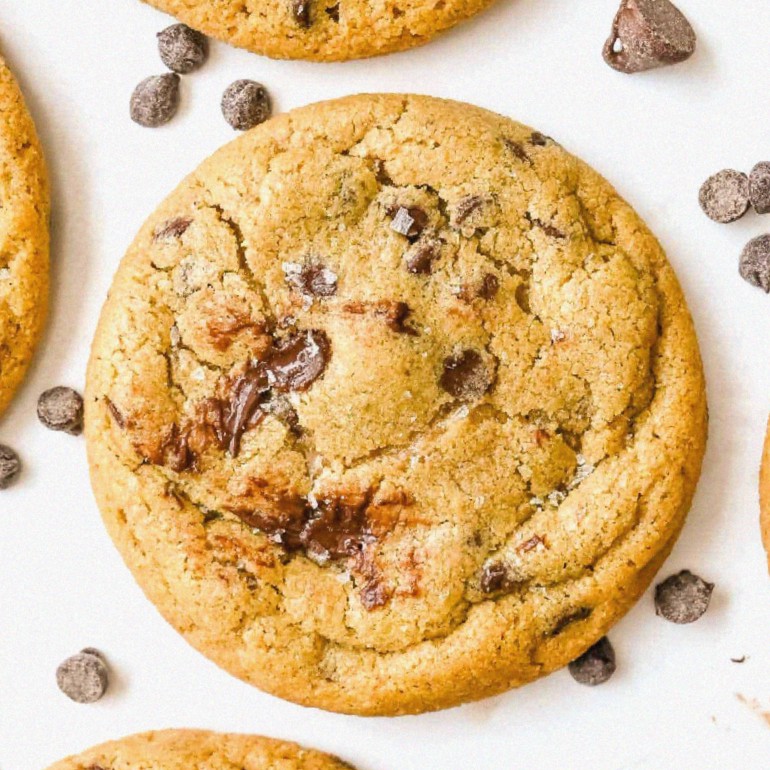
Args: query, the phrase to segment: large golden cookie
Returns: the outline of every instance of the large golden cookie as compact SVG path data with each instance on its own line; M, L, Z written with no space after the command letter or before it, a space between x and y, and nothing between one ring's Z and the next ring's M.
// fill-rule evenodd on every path
M655 238L606 182L552 140L508 119L468 105L424 97L363 95L307 107L273 119L220 150L182 183L145 225L118 270L96 334L88 376L87 431L94 489L111 535L148 596L191 643L232 673L286 699L361 715L417 712L455 705L530 681L576 658L626 612L650 581L681 529L698 478L707 430L702 368L691 319L675 276Z

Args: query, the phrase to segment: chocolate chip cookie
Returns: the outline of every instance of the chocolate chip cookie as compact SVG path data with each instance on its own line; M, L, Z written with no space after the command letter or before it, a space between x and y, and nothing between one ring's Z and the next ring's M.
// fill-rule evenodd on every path
M216 38L273 58L327 61L363 58L411 48L425 43L441 32L472 16L491 4L492 0L437 0L431 3L420 0L403 0L374 4L361 0L279 0L275 3L264 0L245 0L237 3L214 0L145 0L150 4L175 16L186 24Z
M93 485L109 531L147 595L192 644L235 675L286 699L333 710L363 714L395 714L447 707L523 684L570 662L595 643L643 591L678 536L698 477L706 433L706 405L698 345L680 287L656 239L607 182L552 140L513 121L465 104L418 96L362 95L306 107L268 121L223 148L185 180L143 227L117 273L97 331L88 375L86 421Z
M4 61L0 58L0 184L0 414L4 411L25 373L42 330L47 308L49 241L48 229L49 195L45 164L33 123L16 82Z
M50 767L49 770L187 770L204 767L208 770L230 770L237 767L243 770L352 770L350 765L334 757L290 743L257 736L222 734L190 730L166 730L141 734L95 747L81 754L61 761Z

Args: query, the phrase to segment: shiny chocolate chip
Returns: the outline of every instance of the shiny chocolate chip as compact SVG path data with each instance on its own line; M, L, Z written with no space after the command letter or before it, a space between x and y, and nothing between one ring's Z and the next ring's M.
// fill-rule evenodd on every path
M328 363L331 353L331 343L326 333L320 330L300 331L278 342L264 363L265 374L270 387L281 392L307 390L323 373Z

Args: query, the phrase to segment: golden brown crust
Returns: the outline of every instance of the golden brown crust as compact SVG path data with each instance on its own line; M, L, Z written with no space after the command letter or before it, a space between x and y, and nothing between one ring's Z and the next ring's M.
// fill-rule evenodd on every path
M0 415L4 411L25 373L42 330L47 309L49 236L48 231L49 199L47 178L43 156L32 120L27 110L17 84L4 62L0 59L0 182L0 318Z
M309 8L310 20L305 26L292 16L292 0L283 0L277 3L264 0L246 0L240 3L223 3L216 0L144 0L150 4L175 16L183 22L215 38L277 59L303 59L319 61L335 61L369 57L407 49L424 44L441 32L472 16L487 7L493 0L391 0L373 5L362 0L314 0L301 4Z
M205 765L207 770L326 770L352 770L351 766L329 755L286 742L258 736L223 734L194 730L166 730L139 734L100 745L54 764L48 770L162 770L188 770Z
M306 107L275 119L220 150L178 188L145 225L120 267L99 325L89 365L86 426L94 491L111 535L148 596L193 645L231 672L281 697L333 710L364 714L396 714L448 707L526 683L569 662L600 637L636 601L676 539L695 490L706 438L705 387L692 322L675 276L653 235L604 180L549 139L507 119L467 105L424 97L364 95ZM225 406L250 354L265 365L289 317L297 328L326 333L331 353L325 368L306 390L287 394L296 422L272 411L244 432L236 452L200 416L201 404ZM335 292L309 298L297 290L296 272L309 253L335 276ZM448 383L446 364L471 349L491 374ZM413 242L392 230L393 216L404 206L426 225ZM430 273L407 270L416 246L440 242ZM346 553L338 553L327 523L336 516L348 519ZM391 311L399 301L411 309L400 327Z
M768 556L768 562L770 567L770 420L769 422L764 447L763 457L760 470L759 488L760 492L760 524L762 537Z

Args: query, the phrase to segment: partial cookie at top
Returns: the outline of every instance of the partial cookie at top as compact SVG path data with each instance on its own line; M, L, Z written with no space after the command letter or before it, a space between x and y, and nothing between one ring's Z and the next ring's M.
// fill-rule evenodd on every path
M351 766L334 757L290 743L259 736L224 734L193 730L165 730L145 733L106 743L54 764L47 770L187 770L205 766L207 770L305 770L353 770Z
M472 16L491 4L492 0L398 0L375 4L360 0L248 0L236 3L214 0L144 0L150 4L175 16L185 23L215 38L274 58L325 61L345 60L369 57L407 49L427 42L441 32Z
M645 226L604 180L550 139L504 117L464 104L416 96L364 95L310 106L272 119L220 150L182 184L147 222L120 266L100 321L87 376L86 429L94 490L111 534L144 591L188 640L227 670L275 694L305 704L361 714L393 714L441 708L524 684L575 659L602 636L643 591L679 533L697 480L705 439L705 396L697 342L681 291L662 250Z
M49 195L45 164L34 126L17 84L4 61L0 58L0 199L0 414L4 411L25 373L42 330L47 308L49 241L48 229Z

